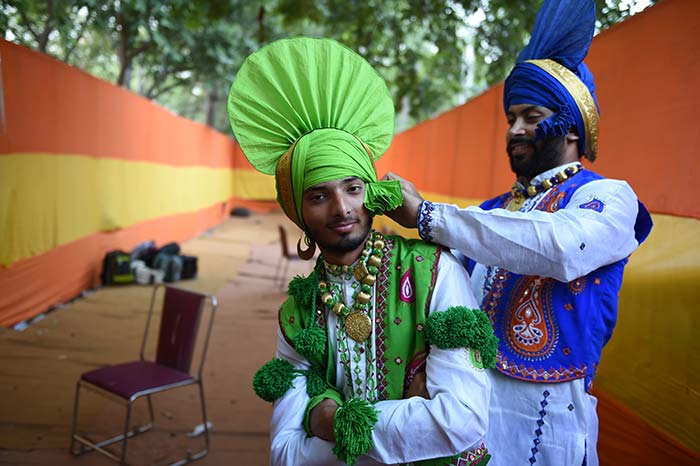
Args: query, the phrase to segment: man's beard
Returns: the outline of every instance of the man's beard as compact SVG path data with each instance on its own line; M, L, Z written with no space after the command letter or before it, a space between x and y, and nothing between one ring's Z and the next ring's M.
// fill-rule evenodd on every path
M515 173L518 178L522 177L530 179L550 169L561 165L564 154L565 142L565 136L555 136L543 140L539 149L536 145L534 139L525 137L515 137L509 141L507 150L512 171ZM524 160L516 160L511 154L511 146L517 143L526 143L531 145L534 149L533 155Z
M323 241L316 238L313 236L321 236L311 233L307 235L314 240L322 251L334 254L342 254L354 251L359 247L362 246L367 239L372 226L373 218L368 216L368 220L364 229L356 235L348 235L342 238L338 242L332 243Z

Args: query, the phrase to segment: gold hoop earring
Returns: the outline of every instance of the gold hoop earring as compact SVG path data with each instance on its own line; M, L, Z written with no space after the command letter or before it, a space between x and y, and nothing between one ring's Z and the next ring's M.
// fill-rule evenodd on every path
M304 260L309 260L314 257L316 250L316 243L303 232L303 238L307 248L306 250L303 250L301 246L302 239L301 236L297 243L297 253L300 258Z

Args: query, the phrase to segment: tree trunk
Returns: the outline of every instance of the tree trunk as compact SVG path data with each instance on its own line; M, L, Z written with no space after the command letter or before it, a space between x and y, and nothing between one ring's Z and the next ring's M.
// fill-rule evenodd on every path
M126 89L131 89L130 85L131 83L131 60L127 65L123 66L120 72L118 80L118 84Z
M265 8L262 4L259 9L257 18L258 24L258 41L261 46L265 41L265 30L264 26Z
M218 109L220 104L219 99L219 94L218 89L215 85L208 93L206 113L206 124L211 127L215 128L216 126L217 109Z
M38 43L38 50L42 52L42 53L46 53L46 49L48 44L49 37L54 28L53 24L55 21L55 15L53 1L49 0L47 2L47 18L44 29L37 39Z
M119 31L119 44L118 55L120 66L120 71L117 80L117 84L126 88L129 89L130 79L130 75L131 57L128 52L128 39L129 39L127 26L123 20L123 16L119 13L114 16L118 24L121 28Z

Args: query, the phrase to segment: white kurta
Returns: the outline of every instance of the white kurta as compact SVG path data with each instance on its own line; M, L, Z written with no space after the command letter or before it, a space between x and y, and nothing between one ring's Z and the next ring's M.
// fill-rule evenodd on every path
M483 301L486 286L491 279L486 266L502 267L519 274L544 276L567 282L629 256L638 246L634 230L638 209L637 197L626 181L603 179L587 183L576 190L565 207L553 213L533 210L547 191L527 200L518 213L502 209L484 210L478 207L461 209L454 205L434 204L429 224L433 241L454 249L477 262L471 276L473 290L479 302ZM533 383L510 378L495 371L489 371L492 379L493 393L489 415L490 425L486 443L493 457L489 466L537 465L560 466L580 466L586 458L586 466L598 466L596 449L598 428L595 397L586 392L583 379L554 384ZM596 198L605 205L602 212L577 207ZM563 170L567 165L545 172L532 180L533 185Z
M431 399L415 397L404 400L379 401L375 405L380 415L373 432L374 447L366 455L359 458L356 465L394 464L453 455L481 446L488 425L487 414L491 391L489 379L485 370L474 366L465 348L443 350L431 345L426 365L427 386ZM306 377L297 377L291 390L274 404L271 425L271 465L341 465L332 452L333 443L314 437L308 437L303 427L304 410L310 398L306 395ZM329 312L328 319L329 339L335 352L338 386L346 395L357 394L371 400L377 383L374 362L376 335L372 334L360 352L352 340L348 338L334 315ZM429 312L442 311L456 304L476 309L477 303L471 291L466 273L451 254L444 252L440 258L437 277ZM288 360L297 368L305 369L309 367L309 362L295 351L278 331L278 357ZM353 278L343 279L329 276L329 281L336 282L344 291L345 303L352 306ZM342 362L348 355L352 362L349 375L342 367Z

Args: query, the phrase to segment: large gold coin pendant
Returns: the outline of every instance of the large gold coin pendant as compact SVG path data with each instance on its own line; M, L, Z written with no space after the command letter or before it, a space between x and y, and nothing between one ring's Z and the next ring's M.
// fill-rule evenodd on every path
M358 311L353 311L345 317L345 328L348 335L357 342L363 342L370 336L372 329L371 320L368 315Z

